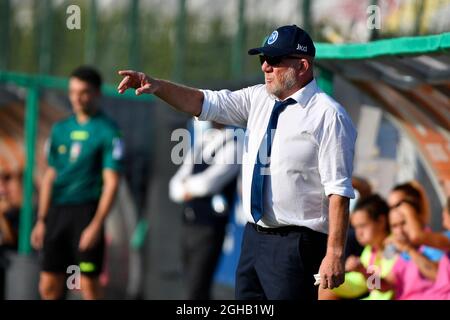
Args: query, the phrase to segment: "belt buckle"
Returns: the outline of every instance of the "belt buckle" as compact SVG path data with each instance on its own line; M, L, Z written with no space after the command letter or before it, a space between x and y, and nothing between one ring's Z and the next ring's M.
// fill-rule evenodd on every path
M268 233L268 231L266 230L267 229L257 224L254 224L255 228L258 233Z
M271 228L263 227L257 224L255 224L256 228L256 231L259 233L266 234L270 234L274 235L275 234L283 234L281 233L279 228Z

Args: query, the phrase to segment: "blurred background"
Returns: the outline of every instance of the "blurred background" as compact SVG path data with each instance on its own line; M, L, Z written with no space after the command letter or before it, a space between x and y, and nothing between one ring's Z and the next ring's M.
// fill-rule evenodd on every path
M256 60L245 54L245 49L261 43L270 30L279 25L296 23L311 33L314 41L335 43L350 42L367 42L375 39L435 34L450 31L450 5L448 0L365 0L361 1L291 0L272 1L268 0L233 0L224 2L203 0L99 0L95 1L33 0L2 0L1 5L1 69L5 70L66 76L76 66L81 63L95 64L102 72L106 81L112 83L117 82L116 69L125 67L142 68L164 78L179 78L186 82L202 84L235 80L259 75L259 67ZM381 16L382 29L367 29L367 8L371 5L377 5ZM70 16L66 9L71 5L77 5L81 11L81 28L71 30L66 27L66 21Z
M297 24L309 32L317 45L317 76L322 89L333 95L349 112L358 129L354 174L370 181L373 190L385 196L394 184L415 179L423 185L429 198L432 211L431 227L440 229L440 213L450 190L450 40L450 0L232 0L228 1L202 0L77 0L0 0L0 172L16 175L23 182L18 251L8 253L5 298L37 298L38 257L29 244L29 235L33 221L40 179L45 167L44 146L52 124L72 112L66 93L68 73L81 64L89 64L98 68L107 83L103 90L102 109L117 121L123 132L126 147L124 176L116 203L107 223L107 269L101 277L109 298L130 299L182 299L182 270L180 260L181 207L168 199L168 182L178 168L169 158L175 142L170 139L174 129L186 127L187 117L174 111L152 96L138 98L129 93L119 97L114 90L120 80L116 72L121 69L138 69L155 76L203 88L217 89L222 88L236 89L265 81L256 58L247 55L248 48L257 47L278 25ZM215 272L215 298L233 298L234 272L239 251L243 222L238 201L230 221L219 267ZM78 11L80 27L68 28Z

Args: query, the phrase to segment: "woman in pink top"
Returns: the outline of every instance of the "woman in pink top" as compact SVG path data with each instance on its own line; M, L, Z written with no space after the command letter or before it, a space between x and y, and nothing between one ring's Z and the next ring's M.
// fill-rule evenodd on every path
M424 299L437 299L441 300L450 299L450 265L448 256L445 252L426 246L430 244L446 249L448 239L443 234L431 232L425 227L429 217L424 208L424 194L418 189L414 188L414 184L399 185L392 191L388 201L391 205L389 219L392 235L388 241L395 246L399 253L399 257L393 268L392 272L386 279L394 285L396 299L404 300L409 299L415 300Z
M445 233L437 232L433 232L428 228L424 227L428 225L430 217L430 211L427 197L422 187L415 181L399 185L393 188L388 198L388 203L391 210L400 210L405 216L405 222L407 226L405 230L409 240L414 246L419 246L424 245L446 251L450 251L450 240ZM448 229L446 226L447 222L446 216L444 213L443 220L443 226ZM445 212L445 207L443 211Z

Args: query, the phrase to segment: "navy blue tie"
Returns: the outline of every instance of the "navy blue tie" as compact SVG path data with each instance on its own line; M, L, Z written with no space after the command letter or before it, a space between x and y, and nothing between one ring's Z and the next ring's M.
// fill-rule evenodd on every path
M251 213L256 224L262 218L264 211L263 204L264 200L263 196L265 179L266 174L263 172L270 164L267 160L263 164L260 158L270 159L273 138L272 133L274 134L277 126L279 116L286 106L297 103L294 99L290 98L284 101L276 101L274 106L272 112L265 135L262 141L257 154L253 173L251 189ZM264 154L263 147L266 146L266 154Z

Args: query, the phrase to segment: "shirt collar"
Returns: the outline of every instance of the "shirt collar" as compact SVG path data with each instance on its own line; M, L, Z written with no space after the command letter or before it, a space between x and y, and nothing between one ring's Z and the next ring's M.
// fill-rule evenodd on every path
M307 104L312 96L318 91L318 88L315 79L313 78L308 84L293 94L289 97L287 98L291 98L293 99L304 108Z

